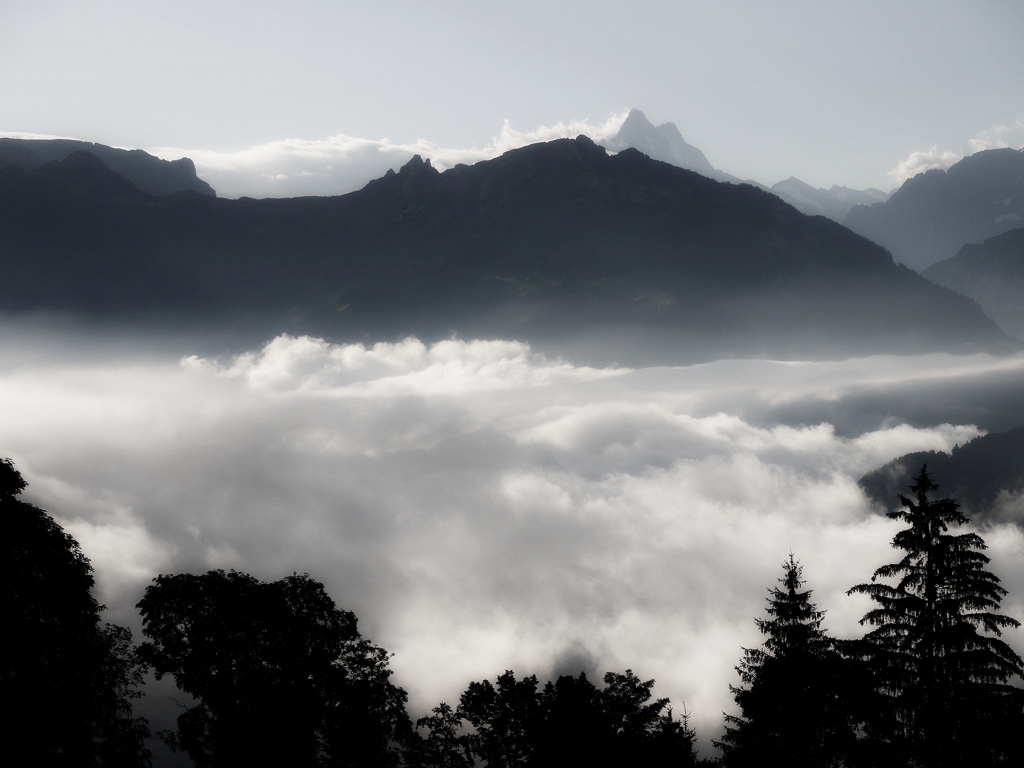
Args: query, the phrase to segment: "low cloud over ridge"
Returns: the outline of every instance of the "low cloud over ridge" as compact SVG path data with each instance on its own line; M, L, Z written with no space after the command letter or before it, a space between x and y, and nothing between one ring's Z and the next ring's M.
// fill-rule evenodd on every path
M147 150L156 156L169 160L187 156L195 162L199 176L213 187L221 197L291 197L313 195L339 195L359 189L369 181L382 176L390 169L397 170L415 155L420 155L442 170L461 163L470 164L496 157L509 150L535 143L585 134L599 142L616 135L628 112L613 114L602 123L574 120L528 131L517 130L506 120L500 132L488 146L467 148L445 148L423 138L412 143L394 143L385 138L376 140L353 137L341 134L318 140L288 139L271 142L233 152L218 152L206 150L159 147Z
M449 340L428 346L414 339L366 347L282 335L257 350L229 358L136 359L128 355L28 362L0 371L0 456L10 456L29 482L30 500L54 514L80 542L97 569L101 601L111 606L111 620L136 624L132 607L155 574L235 567L268 579L303 570L323 581L339 604L356 612L366 635L395 653L396 681L410 691L414 718L442 699L453 700L466 682L506 670L544 675L577 657L602 670L632 668L693 714L702 739L717 738L741 646L760 642L752 620L791 550L800 560L831 632L852 636L866 605L844 592L891 558L892 523L872 511L855 484L861 473L913 449L949 450L981 432L970 424L913 425L895 420L843 435L803 404L840 401L863 394L914 391L926 380L982 381L994 375L1024 377L1024 358L927 356L818 363L731 361L681 368L595 370L541 357L521 342ZM1024 550L1020 529L1005 527L986 532L995 568L1011 592L1006 611L1024 619L1024 577L1006 566Z
M995 125L980 132L967 142L969 149L964 152L941 150L934 146L927 150L914 151L886 173L897 187L916 175L935 169L945 170L954 165L965 157L980 151L1001 148L1021 148L1024 144L1024 118L1019 118L1012 123Z

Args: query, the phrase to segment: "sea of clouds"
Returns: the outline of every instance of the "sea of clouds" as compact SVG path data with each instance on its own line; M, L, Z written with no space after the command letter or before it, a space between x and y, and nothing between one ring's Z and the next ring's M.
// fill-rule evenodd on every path
M1024 356L873 357L839 362L723 361L679 368L598 369L543 357L521 341L452 339L429 345L414 339L363 347L281 335L252 352L216 358L80 344L75 355L33 339L33 350L18 355L8 340L0 376L0 456L11 457L30 485L25 497L48 511L78 540L96 568L98 590L109 620L139 628L133 605L156 574L236 568L268 580L303 571L324 582L339 605L357 613L363 634L394 653L395 681L408 690L414 719L442 700L454 702L466 684L511 669L523 675L633 670L691 714L703 744L719 735L741 649L760 642L754 622L789 553L795 554L835 636L855 636L868 603L845 592L896 556L889 543L897 527L869 505L855 483L863 473L909 451L949 449L982 433L973 423L910 423L895 413L837 427L816 415L868 397L894 402L999 381L1024 381ZM985 529L994 569L1010 590L1004 611L1024 619L1024 537L1017 526ZM1007 638L1022 653L1021 632Z

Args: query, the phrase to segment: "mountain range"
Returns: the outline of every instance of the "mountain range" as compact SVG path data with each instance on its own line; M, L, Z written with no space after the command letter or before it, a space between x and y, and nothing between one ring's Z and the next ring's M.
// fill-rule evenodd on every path
M749 184L772 192L807 215L822 215L841 223L854 206L884 202L889 194L876 189L858 190L845 187L815 188L794 177L777 183L770 188L754 180L743 180L713 167L702 151L686 142L673 122L654 126L640 110L632 109L617 134L602 145L613 151L635 148L652 158L663 161L719 181Z
M853 208L844 221L846 226L889 249L896 260L920 271L935 263L955 256L964 244L975 244L1024 225L1024 150L1004 148L977 152L961 160L947 170L933 169L909 179L886 202Z
M886 247L896 259L922 273L926 278L971 298L1008 333L1024 339L1024 229L1019 229L1024 223L1024 150L997 149L981 151L961 160L947 170L931 170L909 180L891 195L876 189L858 190L844 187L814 188L793 176L772 186L769 190L807 215L823 215ZM631 111L615 138L604 145L616 150L632 146L657 159L695 171L710 178L736 183L741 181L714 168L700 150L686 143L674 124L652 125L639 110Z
M489 161L439 172L418 157L353 194L327 198L223 200L191 190L167 196L148 195L94 154L76 151L60 162L34 166L0 164L0 262L7 278L0 287L0 309L10 312L60 311L94 322L204 328L243 328L254 334L287 331L351 340L394 338L414 333L422 338L497 336L523 338L554 352L569 351L594 362L680 362L731 356L836 357L870 353L1005 348L1008 340L974 303L898 265L885 250L824 217L806 217L774 195L748 185L720 183L627 149L612 155L583 136L520 148Z

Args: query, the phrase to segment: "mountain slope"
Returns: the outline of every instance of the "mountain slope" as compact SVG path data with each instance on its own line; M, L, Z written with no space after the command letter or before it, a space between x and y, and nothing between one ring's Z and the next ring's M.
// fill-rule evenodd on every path
M923 276L939 284L957 291L973 299L1007 332L1024 339L1024 227L986 240L981 244L964 245L955 256L932 265L922 272Z
M870 205L883 202L888 198L888 194L877 189L858 190L846 187L833 186L829 189L815 188L796 178L792 177L772 186L770 190L807 215L822 215L838 222L843 222L851 209L858 205Z
M750 180L743 180L714 168L701 150L685 141L674 123L664 123L655 127L641 110L631 109L620 129L614 137L606 141L601 145L614 152L619 152L630 148L638 150L649 157L684 169L693 171L713 180L737 184L749 184L763 189L767 189L763 184Z
M935 169L911 178L884 203L854 207L844 221L846 226L890 250L896 260L919 271L937 262L954 256L964 244L976 243L1021 226L1024 221L1024 150L995 149L979 152L967 157L945 171Z
M1024 504L1021 495L1024 490L1024 427L985 435L953 449L951 454L929 451L904 455L865 475L859 483L871 499L889 509L898 506L897 494L910 495L909 489L924 463L940 485L942 497L951 497L959 501L966 515L980 523L1011 522L1024 526Z
M488 161L439 173L419 158L354 193L340 197L275 200L225 200L192 195L157 198L140 193L90 155L78 154L57 165L0 173L0 266L10 278L0 286L0 310L66 310L90 318L215 325L228 323L270 332L310 332L342 339L379 339L409 334L519 337L556 351L573 347L595 361L676 362L725 356L832 357L879 352L981 349L1006 340L975 304L894 264L886 251L826 219L805 217L769 193L747 186L721 184L628 150L612 156L585 137L524 147Z
M764 189L769 189L758 182L740 179L713 167L701 150L687 143L673 123L665 123L655 127L640 110L632 109L615 137L602 144L615 152L630 148L634 148L654 159L669 163L719 181L737 184L747 184ZM795 177L771 186L771 191L801 212L810 215L822 215L841 223L851 208L857 205L884 202L889 195L877 189L859 190L834 186L829 189L814 188Z

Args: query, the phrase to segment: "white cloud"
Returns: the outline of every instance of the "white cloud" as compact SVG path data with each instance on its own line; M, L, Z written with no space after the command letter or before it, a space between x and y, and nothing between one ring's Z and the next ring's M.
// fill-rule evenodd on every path
M225 360L111 355L26 362L0 370L0 456L11 456L28 481L31 500L66 522L96 566L104 599L123 622L155 573L237 566L266 579L305 570L324 582L339 604L356 612L365 635L393 651L397 681L411 692L414 717L458 693L470 681L509 670L547 675L566 655L592 659L599 671L633 669L690 711L703 739L718 738L740 648L760 641L753 620L790 550L801 560L832 632L852 636L866 605L844 593L891 557L892 522L873 513L855 484L862 472L910 450L948 450L980 432L969 424L914 425L882 420L846 436L821 420L774 416L778 407L919 389L925 379L983 383L1000 374L1024 379L1024 358L929 356L814 363L731 361L681 368L596 370L541 357L519 342L449 340L427 346L415 339L368 346L280 336L257 350ZM995 566L1019 550L1019 536L993 529Z
M195 162L198 175L207 182L223 197L291 197L309 195L338 195L359 189L369 181L384 175L390 169L397 170L416 154L428 160L440 170L493 158L509 150L535 143L585 134L599 142L613 136L621 126L627 112L612 115L601 123L575 120L525 131L515 130L507 120L491 143L482 147L462 148L446 148L424 139L409 143L393 143L386 139L371 140L340 134L323 139L285 139L230 152L164 147L148 148L149 152L165 160L188 156Z
M563 361L552 361L532 352L528 344L516 341L490 340L465 341L454 338L427 345L412 336L398 343L379 342L369 347L359 344L333 345L322 339L282 335L268 343L259 352L240 355L226 368L195 356L184 357L181 364L185 369L214 370L226 377L242 377L254 389L294 390L323 392L342 391L351 394L463 393L473 390L509 389L550 384L562 379L591 379L617 375L627 369L599 369L575 366Z
M1019 118L1011 123L994 125L979 132L975 137L968 140L967 144L969 149L965 152L946 150L940 150L934 145L928 150L912 152L886 174L897 187L914 176L935 169L947 169L961 160L966 156L981 151L998 148L1024 148L1024 118Z
M911 152L906 159L902 160L893 168L887 171L887 175L896 186L901 185L909 179L919 174L936 169L945 170L963 159L963 154L950 151L939 151L935 145L928 150Z
M545 142L563 138L574 138L580 135L586 135L598 143L610 140L617 134L628 115L628 110L612 115L601 123L594 123L584 120L571 120L564 123L560 121L552 126L542 126L530 131L518 131L506 120L498 137L493 140L493 145L499 154L512 149L540 142Z
M979 135L968 142L972 153L985 150L999 148L1019 148L1024 147L1024 118L1019 118L1012 123L997 125L983 131Z
M7 138L33 140L44 140L67 139L78 140L68 136L36 133L26 132L0 131L0 138Z

